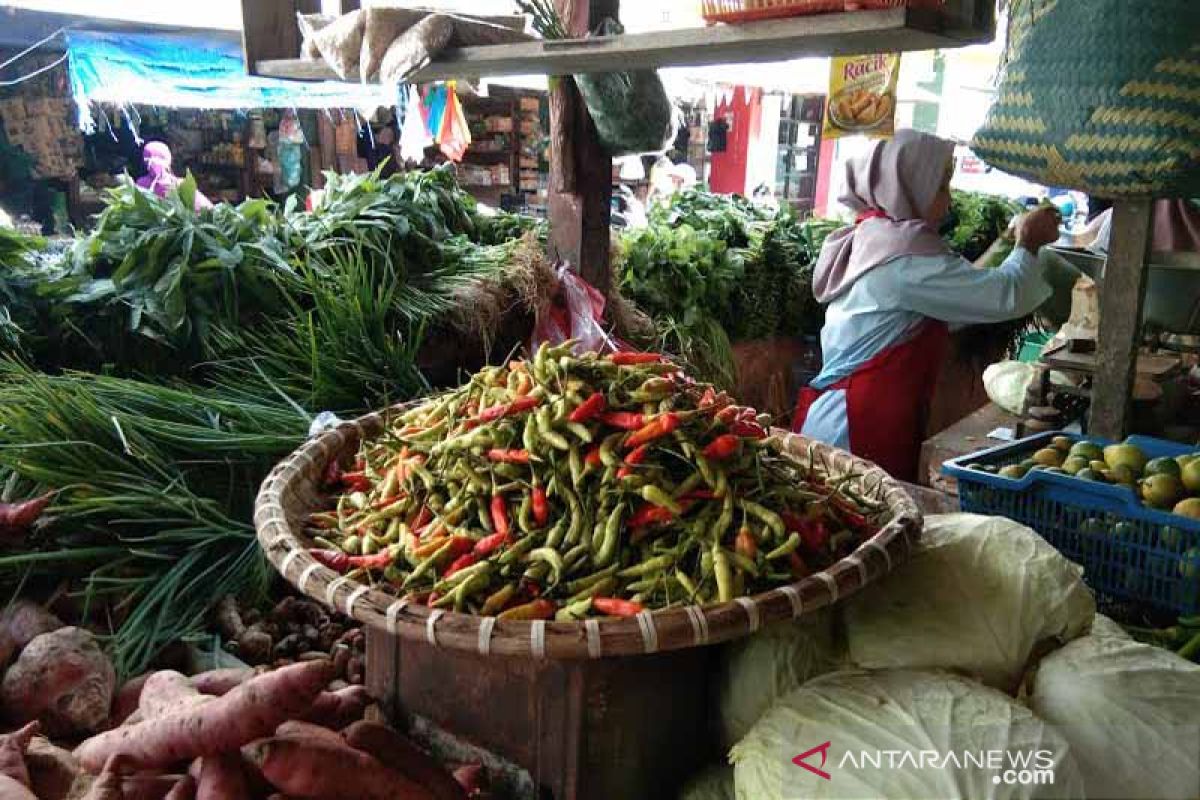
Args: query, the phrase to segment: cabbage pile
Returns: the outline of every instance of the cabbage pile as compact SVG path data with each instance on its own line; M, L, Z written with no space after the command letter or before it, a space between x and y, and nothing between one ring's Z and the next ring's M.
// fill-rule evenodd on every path
M1114 621L1096 614L1093 597L1082 582L1082 571L1029 529L1008 520L963 514L927 518L924 537L909 561L882 580L823 614L763 631L726 647L718 680L719 723L728 745L736 800L816 800L820 798L882 798L886 800L1033 800L1037 798L1200 798L1200 668L1167 651L1133 641ZM730 790L728 773L716 766L697 776L681 796L682 800L725 800Z

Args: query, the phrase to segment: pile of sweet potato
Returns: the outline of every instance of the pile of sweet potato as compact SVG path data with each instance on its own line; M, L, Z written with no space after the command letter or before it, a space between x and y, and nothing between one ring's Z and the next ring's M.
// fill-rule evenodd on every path
M116 690L113 666L89 631L66 625L36 604L17 602L0 614L0 668L16 657L0 682L0 709L8 734L0 734L0 799L5 800L217 800L387 798L402 800L455 800L482 796L480 768L469 765L451 773L401 734L381 724L363 720L372 700L364 686L347 683L332 659L311 657L268 672L266 667L221 669L189 677L168 669L137 677ZM61 743L83 741L72 751L55 745L47 736Z

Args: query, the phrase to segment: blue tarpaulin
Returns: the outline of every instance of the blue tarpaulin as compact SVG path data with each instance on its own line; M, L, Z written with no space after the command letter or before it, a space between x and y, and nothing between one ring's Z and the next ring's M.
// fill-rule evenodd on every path
M80 31L67 31L71 90L80 110L80 126L90 131L94 126L90 108L92 103L159 105L173 107L237 109L262 108L350 108L368 111L397 103L398 88L331 81L301 82L246 75L243 53L237 40L203 32L159 33L131 33Z

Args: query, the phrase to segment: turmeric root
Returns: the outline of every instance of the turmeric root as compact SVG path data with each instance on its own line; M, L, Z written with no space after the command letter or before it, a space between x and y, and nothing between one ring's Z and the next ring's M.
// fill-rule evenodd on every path
M237 653L243 660L253 664L264 663L270 659L274 642L271 636L259 626L248 626L244 623L235 598L231 595L222 598L216 609L216 622L223 635L237 645Z
M423 787L369 755L345 746L335 747L324 742L275 738L258 741L243 750L272 785L288 795L299 798L319 798L352 797L358 800L433 800L434 796Z
M126 754L136 767L144 769L159 768L198 757L221 755L270 734L283 722L301 716L332 677L332 665L328 662L315 661L298 664L256 677L220 698L130 726L126 726L97 735L81 744L75 753L85 770L96 772L112 754Z
M376 722L358 721L342 731L342 737L351 747L367 753L401 772L423 786L435 800L465 800L467 794L459 783L436 761L405 736L387 726Z

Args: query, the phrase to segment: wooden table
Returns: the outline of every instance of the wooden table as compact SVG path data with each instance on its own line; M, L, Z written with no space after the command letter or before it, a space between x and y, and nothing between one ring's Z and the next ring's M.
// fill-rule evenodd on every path
M922 484L948 493L956 497L957 493L955 481L940 474L941 465L947 460L1001 444L1003 441L988 438L988 433L997 428L1006 427L1015 430L1020 418L1008 413L993 403L989 403L982 408L927 440L922 446L918 474Z

